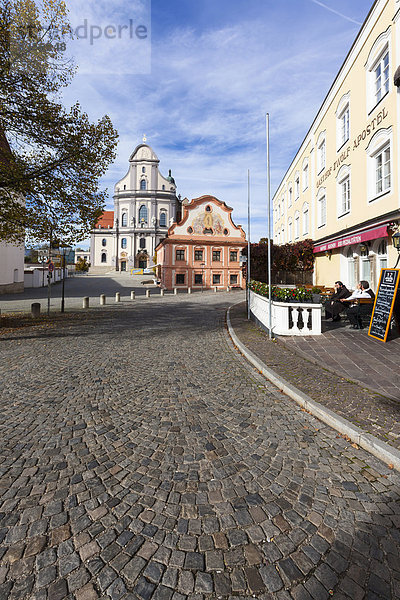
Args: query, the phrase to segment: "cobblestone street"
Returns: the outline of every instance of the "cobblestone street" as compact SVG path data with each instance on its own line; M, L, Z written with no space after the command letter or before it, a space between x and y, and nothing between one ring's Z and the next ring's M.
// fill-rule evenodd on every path
M266 599L289 600L360 599L378 600L400 598L400 475L299 408L248 365L230 343L224 325L226 308L235 300L233 293L208 294L150 300L65 316L65 323L54 327L29 328L1 335L0 556L0 599L58 600L131 599L147 600Z

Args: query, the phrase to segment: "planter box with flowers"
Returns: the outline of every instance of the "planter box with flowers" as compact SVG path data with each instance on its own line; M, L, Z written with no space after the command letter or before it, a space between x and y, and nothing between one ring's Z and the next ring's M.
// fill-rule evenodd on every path
M303 288L292 289L273 286L271 289L271 304L272 308L271 321L271 329L274 334L279 335L321 335L321 313L322 305L313 303L312 292ZM269 329L269 286L264 283L252 280L249 285L250 307L250 311L253 318L257 321L265 328Z

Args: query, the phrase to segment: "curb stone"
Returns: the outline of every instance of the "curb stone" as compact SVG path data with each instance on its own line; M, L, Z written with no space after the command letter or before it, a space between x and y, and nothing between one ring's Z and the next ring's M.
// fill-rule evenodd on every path
M228 332L233 342L248 361L260 371L264 377L265 377L303 408L308 411L317 418L342 434L347 436L355 443L367 451L387 464L392 465L396 470L400 471L400 451L394 448L358 427L321 404L313 400L306 394L297 388L274 371L266 366L262 361L241 342L235 333L230 320L230 310L236 303L228 308L226 315Z

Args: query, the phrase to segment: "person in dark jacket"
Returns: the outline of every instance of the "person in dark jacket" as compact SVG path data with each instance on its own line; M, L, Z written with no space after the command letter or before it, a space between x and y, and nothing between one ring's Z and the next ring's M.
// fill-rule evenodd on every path
M325 311L326 319L332 318L333 321L337 321L341 320L340 313L345 310L346 306L340 301L351 296L351 292L347 288L341 281L336 281L334 285L335 289L334 293L326 303L325 306Z
M359 299L369 299L374 300L375 294L369 286L369 282L365 280L361 280L358 285L358 289L352 295L345 299L342 299L341 302L345 303L352 302ZM356 329L363 329L362 319L363 313L363 307L357 304L348 308L347 309L347 315L351 324L349 328Z

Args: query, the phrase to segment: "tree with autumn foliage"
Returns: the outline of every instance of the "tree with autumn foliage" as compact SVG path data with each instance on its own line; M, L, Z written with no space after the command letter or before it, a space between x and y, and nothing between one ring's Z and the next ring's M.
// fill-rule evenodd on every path
M75 66L65 57L64 44L71 34L66 6L62 0L0 0L0 240L15 243L22 242L26 233L34 241L48 240L52 236L62 239L66 243L77 243L87 236L105 207L106 191L99 188L99 180L115 157L117 134L107 114L93 124L77 102L68 111L59 101L60 90L69 84L75 72Z
M313 271L314 265L313 240L307 239L302 241L280 245L275 245L271 240L271 269L273 273L279 271L292 273L298 271ZM260 281L266 281L268 266L268 239L262 238L258 244L256 243L251 244L251 257L251 277ZM243 254L247 256L247 248L243 248Z

